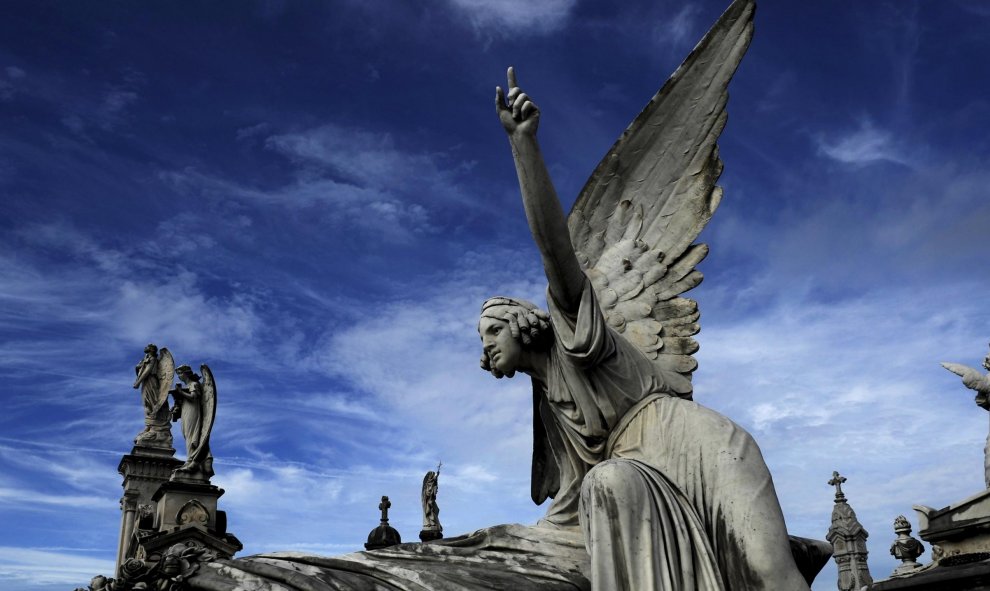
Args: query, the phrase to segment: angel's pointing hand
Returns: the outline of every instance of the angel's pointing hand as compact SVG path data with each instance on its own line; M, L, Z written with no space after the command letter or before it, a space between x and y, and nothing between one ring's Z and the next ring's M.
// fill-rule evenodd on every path
M507 72L508 94L506 95L501 87L496 87L496 108L503 127L510 136L525 135L535 136L539 121L539 109L517 85L514 68L509 67Z

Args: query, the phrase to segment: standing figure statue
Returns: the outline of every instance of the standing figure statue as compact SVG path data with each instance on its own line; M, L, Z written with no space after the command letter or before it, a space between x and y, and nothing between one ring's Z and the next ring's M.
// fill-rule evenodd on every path
M171 354L167 348L158 349L155 344L149 344L144 350L145 355L135 367L136 378L132 388L140 389L144 408L144 429L134 440L136 445L172 450L172 439L169 409L167 403L169 389L174 378L174 361Z
M707 254L707 246L692 243L717 207L722 191L714 185L722 169L715 142L725 123L726 85L749 42L751 1L735 4L633 122L596 169L566 218L536 141L541 112L531 98L519 88L513 68L508 69L508 90L496 89L497 114L509 138L528 224L545 266L549 314L527 301L498 296L484 302L478 327L483 347L481 366L499 378L523 372L531 378L534 397L534 437L532 497L537 504L553 499L538 527L580 528L591 560L591 589L722 590L726 589L808 591L808 583L796 565L771 477L753 437L729 419L692 401L691 373L696 366L697 303L679 296L702 281L695 267ZM712 38L738 34L739 44L722 44Z
M190 366L184 364L176 369L176 373L182 382L171 391L175 402L172 412L172 421L181 421L182 431L186 446L187 457L185 463L173 472L172 479L180 479L207 483L214 473L212 465L213 459L210 451L209 440L215 416L216 406L216 391L213 376L208 366L201 365L202 378L193 372Z
M983 374L978 370L961 364L945 362L940 363L944 368L961 377L964 385L968 388L976 392L975 401L976 405L990 412L990 373ZM990 490L990 432L988 436L984 450L985 454L985 485ZM990 372L990 354L989 352L982 362L983 368Z
M423 527L420 533L420 537L422 541L427 541L442 538L442 526L439 520L439 508L437 503L438 485L438 480L442 463L439 463L436 471L428 471L425 476L423 481L421 493L421 498L423 514Z

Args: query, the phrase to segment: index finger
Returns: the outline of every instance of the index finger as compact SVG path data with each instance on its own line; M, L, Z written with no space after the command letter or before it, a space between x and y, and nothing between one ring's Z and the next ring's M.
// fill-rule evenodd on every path
M507 71L507 80L509 89L517 88L518 86L515 73L514 68L510 66Z

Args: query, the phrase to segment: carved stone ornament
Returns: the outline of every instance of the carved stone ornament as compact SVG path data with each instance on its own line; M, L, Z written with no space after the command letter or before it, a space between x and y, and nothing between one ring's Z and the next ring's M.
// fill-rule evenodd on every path
M202 503L194 499L185 503L178 511L175 518L176 523L183 525L192 524L199 525L206 527L209 522L210 515L208 510Z
M173 545L165 551L159 561L155 562L133 558L127 560L121 565L119 579L107 579L103 577L95 577L88 591L185 591L190 588L187 581L198 572L201 564L217 559L216 554L202 547L187 543ZM95 586L97 579L103 579L106 583L101 587Z
M902 514L894 520L894 530L898 537L891 546L890 553L903 562L893 571L892 576L898 576L910 573L921 567L915 560L924 552L924 546L920 541L911 536L912 525Z

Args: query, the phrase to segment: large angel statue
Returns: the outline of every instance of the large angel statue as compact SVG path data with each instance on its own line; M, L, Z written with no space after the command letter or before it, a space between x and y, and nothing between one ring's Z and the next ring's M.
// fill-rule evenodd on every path
M990 412L990 373L984 375L978 370L965 365L948 362L940 363L944 368L961 377L963 383L967 388L976 392L975 399L976 405ZM990 435L988 435L985 447L985 484L990 490ZM984 359L982 365L984 369L990 372L990 352Z
M144 356L135 368L136 377L133 385L133 389L140 389L144 408L144 430L135 437L135 445L168 449L172 448L170 413L167 403L169 389L174 378L174 360L168 349L163 347L160 351L155 344L149 344L144 350Z
M828 557L827 544L789 538L768 469L753 438L734 422L692 401L697 304L681 295L701 281L695 268L708 249L692 244L718 204L720 192L714 184L721 170L715 142L725 123L726 87L752 36L753 0L736 0L630 126L595 171L568 218L562 210L536 141L541 112L519 87L511 68L507 91L497 90L498 117L509 136L527 218L547 272L549 312L512 297L495 297L484 303L478 327L483 345L482 365L498 378L525 372L532 380L534 406L533 501L553 499L538 525L503 524L422 544L407 544L333 557L274 552L207 566L189 583L196 589L223 591L251 588L407 589L411 591L513 589L623 591L806 590ZM424 504L434 493L428 478L424 483Z
M795 562L770 474L752 436L729 419L692 401L693 335L699 330L697 304L681 295L702 281L695 267L707 253L705 245L691 245L718 205L722 191L714 184L722 169L715 142L727 118L725 85L696 82L731 74L742 45L678 71L639 115L598 166L567 217L563 212L536 140L541 110L518 85L512 67L508 72L508 91L496 88L496 109L511 145L525 212L548 278L546 313L527 301L494 296L483 304L479 325L483 349L481 365L499 378L521 372L531 377L534 396L534 444L531 494L537 504L553 499L540 525L581 530L591 559L592 589L722 590L809 589Z
M171 391L175 402L172 412L173 420L181 421L182 431L186 446L187 457L185 463L173 472L172 478L207 482L214 475L209 440L215 416L216 406L216 391L214 378L209 367L204 364L200 366L202 378L186 364L176 368L176 373L182 382Z

